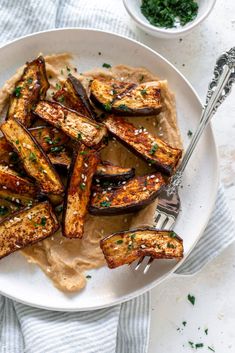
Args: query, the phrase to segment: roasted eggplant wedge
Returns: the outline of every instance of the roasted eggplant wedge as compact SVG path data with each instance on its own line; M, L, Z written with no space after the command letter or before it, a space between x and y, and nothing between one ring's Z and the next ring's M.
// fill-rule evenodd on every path
M38 192L38 188L29 180L25 178L23 178L16 172L12 169L7 166L0 165L0 188L6 189L16 193L19 194L26 194L30 195L34 198L36 196Z
M45 126L39 126L41 127L30 128L29 130L32 135L37 141L38 143L45 152L60 152L63 148L64 145L68 143L69 139L69 137L60 130L57 129L53 127Z
M60 179L53 166L48 158L30 133L19 121L15 120L9 120L1 125L1 129L4 135L7 140L17 152L23 164L24 168L28 174L36 180L42 192L45 193L60 194L64 192L64 188Z
M91 105L85 89L80 81L76 78L70 74L69 73L68 79L65 81L64 85L61 90L57 91L53 96L53 99L68 108L74 110L80 114L81 114L87 117L95 120L96 116Z
M69 169L71 161L71 157L70 156L66 151L61 151L63 152L55 153L50 153L48 154L48 158L49 158L51 163L56 167L62 168Z
M5 218L9 216L10 214L19 210L20 206L12 202L6 200L0 199L0 222Z
M0 198L4 200L12 202L18 205L26 206L30 206L35 202L35 198L31 197L33 196L25 193L23 194L17 194L16 192L3 188L0 187Z
M31 62L27 63L22 76L20 80L16 83L15 88L11 96L7 119L18 119L24 126L29 127L32 121L32 116L31 111L34 106L39 100L41 98L45 98L46 92L49 87L49 85L46 74L44 57L40 56Z
M112 105L114 101L117 97L121 97L120 98L135 87L136 87L136 84L127 82L113 80L109 81L95 79L91 82L90 89L90 97L94 104L98 107L108 112L112 112Z
M162 106L161 101L161 90L160 83L156 81L144 83L138 85L133 83L118 81L104 81L96 79L92 81L90 88L91 96L92 101L99 107L105 110L119 115L134 116L144 116L158 114L161 110Z
M160 173L155 173L155 174L136 177L126 182L123 182L121 186L114 188L110 190L105 190L100 187L95 188L91 198L89 210L90 213L96 215L102 215L123 214L136 211L146 206L154 200L162 189L165 184L165 181Z
M98 184L101 181L119 182L128 180L134 177L135 175L135 169L133 168L126 168L118 166L115 165L110 162L106 161L104 161L98 165L95 175L95 181L97 180Z
M21 211L15 213L10 217L3 220L0 224L0 259L8 255L29 245L33 244L46 238L52 235L59 228L59 224L57 219L55 215L49 202L45 202L34 205L32 208L27 208Z
M129 264L141 257L150 256L155 259L181 259L183 256L183 240L177 236L175 232L167 230L157 230L153 228L146 227L117 233L111 235L101 240L100 245L103 252L109 268L115 268L127 264Z
M142 128L138 129L132 124L124 120L123 118L111 115L105 119L104 123L108 129L112 134L129 148L135 152L141 157L145 159L149 164L153 165L160 171L168 175L172 175L182 155L182 150L177 148L172 147L162 140L152 135Z
M59 128L66 134L72 138L78 141L82 142L89 147L98 144L102 139L106 135L107 131L104 125L98 123L90 119L64 107L60 104L46 101L42 101L38 103L38 104L34 112L41 118L51 124Z
M161 91L159 82L146 82L148 83L143 83L139 85L133 89L122 96L121 98L117 97L114 101L112 105L112 112L119 115L124 115L129 116L127 115L140 116L145 116L157 114L160 112L162 107L161 102Z
M71 165L69 180L68 184L67 193L65 197L65 201L63 209L63 216L62 229L64 237L73 238L82 238L83 234L84 224L90 197L92 180L94 174L96 170L99 159L96 152L88 149L83 145L75 152Z

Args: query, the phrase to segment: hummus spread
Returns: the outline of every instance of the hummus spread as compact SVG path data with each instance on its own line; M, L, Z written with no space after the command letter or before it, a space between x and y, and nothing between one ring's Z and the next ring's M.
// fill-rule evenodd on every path
M23 250L21 253L26 256L29 262L36 263L46 274L53 282L56 287L63 291L78 291L85 287L86 283L86 276L89 270L103 266L105 262L99 243L102 238L112 233L138 226L149 225L153 225L154 213L157 204L157 200L142 210L134 214L111 216L94 216L87 214L83 239L68 239L62 236L60 230L55 235ZM68 73L71 73L81 81L87 90L91 79L96 78L110 78L138 83L151 81L160 79L141 66L137 68L121 65L119 65L107 70L98 68L79 74L72 64L72 57L69 53L46 56L46 68L50 84L47 97L49 99L58 86L66 79ZM169 90L167 81L163 80L161 83L161 89L163 109L159 115L146 117L132 117L128 119L138 128L143 126L152 133L160 137L174 147L182 148L179 130L177 125L175 103L174 95ZM107 160L123 167L135 167L137 176L139 175L151 172L151 167L115 140L112 140L107 147L101 151L101 159ZM7 81L0 91L0 112L4 111L9 100L9 96L13 90L16 82L21 76L24 67L21 67L14 76Z

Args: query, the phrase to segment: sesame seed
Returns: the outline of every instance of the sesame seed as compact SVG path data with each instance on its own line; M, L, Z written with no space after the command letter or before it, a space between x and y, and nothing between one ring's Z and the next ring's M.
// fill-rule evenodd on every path
M81 174L81 178L84 179L85 177L85 175L83 174Z
M142 244L139 246L143 249L146 248L146 245Z
M19 186L20 184L19 180L18 182L17 180L16 185Z
M73 215L77 215L78 213L79 212L75 211L74 210Z
M42 229L43 234L44 233L47 233L47 230L46 229Z
M88 164L86 163L84 163L84 165L87 169L88 168Z
M20 203L19 199L15 199L16 203Z
M6 190L8 188L6 186L2 186L2 188Z
M93 193L93 197L97 196L96 195L96 193Z
M147 187L145 187L144 186L143 191L147 190Z
M102 194L106 194L107 192L105 189L102 193Z

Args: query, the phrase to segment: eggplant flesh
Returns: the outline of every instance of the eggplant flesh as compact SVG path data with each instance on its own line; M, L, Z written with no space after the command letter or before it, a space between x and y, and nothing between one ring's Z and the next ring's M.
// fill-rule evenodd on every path
M87 211L89 201L90 197L92 180L94 174L99 160L97 153L95 151L89 150L83 145L75 152L71 165L67 191L65 198L65 201L63 209L63 214L62 231L64 236L70 238L82 238L84 229L85 218Z
M2 199L0 199L0 222L5 218L9 216L10 214L19 210L20 206L12 202Z
M133 168L126 168L118 166L115 165L110 162L106 161L103 161L102 163L98 165L95 175L95 182L98 183L103 182L101 181L119 182L128 180L134 177L135 175L135 169Z
M20 194L27 194L32 196L36 196L38 192L38 190L36 186L29 180L25 178L23 178L16 172L7 166L0 165L0 188L14 192Z
M9 217L4 219L0 224L0 259L8 255L29 245L33 244L50 236L59 228L59 223L48 201L34 205L32 208L26 208L18 212L14 213Z
M173 174L180 159L182 155L182 150L177 148L173 148L165 142L159 138L154 136L146 131L146 129L142 128L138 129L132 124L124 120L123 118L111 115L105 119L104 123L110 132L121 142L128 148L135 152L139 156L147 161L151 165L155 166L159 170L167 175L171 175Z
M121 97L135 87L136 87L136 84L127 82L113 80L109 81L95 79L91 82L90 89L90 97L93 103L98 107L108 112L112 112L112 105L114 101L117 97Z
M9 120L1 125L1 129L6 139L17 152L27 173L36 180L40 188L43 193L48 193L59 194L63 193L64 189L63 185L59 177L50 161L28 130L17 120Z
M68 78L65 82L61 90L57 91L53 96L53 99L58 102L62 104L66 107L75 111L87 117L95 120L96 116L91 105L85 89L80 81L75 77L70 74L69 74Z
M162 189L165 184L165 181L160 173L153 173L155 174L141 176L133 178L126 182L122 182L122 185L116 188L109 190L104 190L103 188L99 187L94 188L91 198L89 209L89 213L96 215L104 215L123 214L136 211L146 206L154 200Z
M161 97L161 87L159 81L148 82L137 85L138 84L120 81L104 81L96 79L92 81L90 91L92 100L99 108L115 114L129 116L145 116L158 114L162 110Z
M148 227L144 227L116 233L108 236L101 240L100 245L109 268L115 268L127 264L129 264L141 257L150 256L155 259L181 259L183 256L183 241L174 231L166 230L157 230L154 228Z
M7 119L18 119L24 126L28 127L31 125L33 116L32 117L31 111L34 106L40 99L45 97L47 89L49 88L49 84L47 79L45 67L44 57L40 56L31 62L27 63L21 78L15 85L15 88L12 94L10 99L10 103L7 115Z
M87 146L90 147L98 144L107 133L105 126L94 121L86 117L64 107L60 104L47 101L41 101L37 106L34 112L42 119L51 124L62 130L66 134L75 140L83 143Z
M30 128L29 130L32 135L36 140L43 150L47 153L51 151L53 152L60 151L63 147L63 146L69 142L69 137L60 130L57 129L53 127L47 126L39 126L34 128Z

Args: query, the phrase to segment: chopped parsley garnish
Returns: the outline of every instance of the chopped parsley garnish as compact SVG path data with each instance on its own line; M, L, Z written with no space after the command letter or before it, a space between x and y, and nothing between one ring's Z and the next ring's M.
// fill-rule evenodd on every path
M188 294L188 297L187 297L190 303L193 305L195 304L195 296Z
M83 183L80 184L80 189L83 190L85 189L85 184Z
M189 345L193 348L194 348L194 343L192 341L188 341Z
M65 95L62 95L57 98L60 103L63 103L65 99L64 96Z
M63 69L61 69L61 73L63 76L64 72Z
M47 225L46 224L46 220L47 221L46 217L42 217L41 219L41 223L39 223L43 226Z
M116 241L116 244L122 244L124 242L122 241L124 240L120 239Z
M21 93L22 87L18 86L19 87L15 87L14 92L13 92L15 96L15 97L19 98L21 95Z
M175 248L174 244L168 242L167 244L167 248L170 248L175 249Z
M135 232L134 234L131 234L131 239L134 240L136 236Z
M61 89L61 85L57 83L56 84L56 89L59 90Z
M27 81L28 84L32 84L33 80L33 78L28 78Z
M101 203L100 201L100 206L103 207L110 207L111 203L111 202L106 201L102 201Z
M36 162L37 159L35 154L32 152L30 152L29 159L30 161L35 162Z
M67 66L66 65L66 70L69 72L72 70Z
M171 231L169 235L171 238L174 238L178 235L173 231Z
M158 148L158 146L159 145L156 144L152 145L152 146L149 152L150 155L154 155Z
M111 111L111 109L112 107L110 102L109 102L107 103L106 103L103 105L105 110L107 111Z
M19 144L19 140L18 139L14 142L18 145Z
M195 19L197 15L198 11L198 4L193 0L168 0L164 1L160 0L142 0L141 10L142 14L147 18L150 23L154 26L166 28L171 28L176 26L176 21L178 20L182 26Z
M62 146L53 146L55 147L51 147L50 151L51 153L55 153L63 151L64 147Z
M139 79L139 82L142 82L144 79L144 75L141 75Z
M212 352L216 352L215 351L212 347L208 346L208 349L212 351Z
M197 343L196 345L195 343L195 348L197 349L200 348L201 348L205 345L202 343Z
M141 95L145 96L147 94L147 90L145 89L143 89L140 91Z
M120 104L118 107L119 109L125 111L129 111L129 108L124 104Z
M86 277L87 279L91 279L93 277L91 275L87 275Z
M45 136L44 139L49 145L52 145L53 144L53 140L48 136Z
M185 321L182 322L183 326L186 326L187 322Z
M88 153L88 151L80 151L79 153L80 155L84 155Z
M82 138L82 134L79 132L78 131L77 138L79 140L83 139Z
M190 137L193 135L193 134L191 130L188 130L187 134L189 138Z
M1 206L0 209L0 216L6 215L8 212L8 208L5 206Z
M132 243L128 245L128 250L132 250L133 248L133 244Z
M208 328L204 330L205 334L208 335Z
M107 63L103 63L102 67L107 68L111 68L112 66L111 65Z

